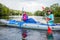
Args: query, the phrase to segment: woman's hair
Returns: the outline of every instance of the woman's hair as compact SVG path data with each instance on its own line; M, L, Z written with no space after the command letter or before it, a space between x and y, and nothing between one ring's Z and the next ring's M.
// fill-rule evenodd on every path
M52 15L52 11L50 10L48 10L47 13L50 12Z
M51 13L52 15L52 12Z

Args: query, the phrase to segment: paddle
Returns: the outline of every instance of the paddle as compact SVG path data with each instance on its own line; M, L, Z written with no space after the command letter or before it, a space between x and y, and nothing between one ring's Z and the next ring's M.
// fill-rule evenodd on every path
M51 19L47 18L46 12L45 14L45 18L46 20L50 20ZM46 7L42 6L42 10L45 10L45 8ZM46 21L47 23L48 28L49 26L48 21Z
M46 17L46 20L49 20L45 22L47 22L48 29L47 32L47 39L49 40L53 40L54 38L53 37L52 30L49 26L48 22L50 19Z
M48 23L49 19L48 20L47 16L45 12L45 17L47 21L46 20L48 28L47 33L47 39L50 40L50 39L53 40L53 37L51 28L50 28ZM45 10L45 9L42 5L42 9Z
M22 11L22 16L21 21L22 21L24 10L23 12L24 8L23 6Z
M22 34L22 40L26 40L27 34L27 30L23 28L21 28ZM23 16L24 10L23 12L24 8L22 8L22 18Z

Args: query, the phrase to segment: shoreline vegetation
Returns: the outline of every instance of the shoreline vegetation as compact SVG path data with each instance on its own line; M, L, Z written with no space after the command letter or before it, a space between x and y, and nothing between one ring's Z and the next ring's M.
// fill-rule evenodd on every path
M54 23L59 23L60 25L60 17L55 17L54 19Z
M45 16L43 15L47 12L46 11L50 9L51 10L52 10L53 15L54 13L55 18L54 22L56 23L60 23L60 5L58 3L54 3L56 4L53 4L49 7L47 7L43 10L42 11L38 10L33 13L29 12L25 12L29 15L27 16ZM10 16L18 15L16 16L21 15L22 15L22 11L20 10L9 9L8 7L3 4L0 3L0 20L1 18L5 19L9 19L9 15Z

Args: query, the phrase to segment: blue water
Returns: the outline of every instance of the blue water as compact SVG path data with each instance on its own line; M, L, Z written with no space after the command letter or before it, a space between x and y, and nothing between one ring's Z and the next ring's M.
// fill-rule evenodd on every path
M19 29L21 28L12 28L8 27L4 26L6 27L0 26L0 40L22 40L23 36L22 35L23 32L26 32L26 36L27 35L25 39L28 40L47 40L47 36L46 35L47 31L39 30L26 29L21 29L23 28ZM60 40L60 31L54 31L53 34L54 40Z

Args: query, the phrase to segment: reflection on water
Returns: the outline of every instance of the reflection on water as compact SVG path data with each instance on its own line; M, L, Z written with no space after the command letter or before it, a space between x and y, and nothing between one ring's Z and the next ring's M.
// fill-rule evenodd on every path
M14 28L4 27L0 27L0 40L22 40L22 37L23 39L22 33L26 32L27 36L24 38L27 40L47 40L46 33L46 31L39 30L35 30L25 29ZM60 33L58 32L53 32L54 40L60 40Z
M6 27L8 28L2 27L0 27L0 40L21 40L22 36L21 38L21 34L20 29L12 28L10 28Z

